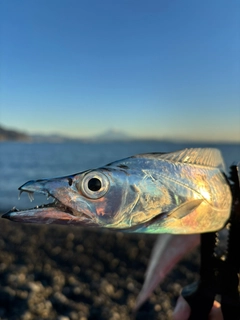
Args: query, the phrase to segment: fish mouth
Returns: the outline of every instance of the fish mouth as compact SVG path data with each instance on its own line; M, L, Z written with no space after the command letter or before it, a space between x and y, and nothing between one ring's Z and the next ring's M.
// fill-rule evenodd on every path
M29 185L33 186L34 185L38 186L39 185L38 181L30 181L25 184L19 188L20 192L19 197L25 191L28 195L31 202L34 198L33 196L34 192L38 193L42 193L46 195L48 200L50 197L54 200L50 203L44 204L31 208L20 210L14 207L8 212L3 214L2 218L8 219L12 221L19 222L29 223L44 224L69 224L85 226L97 226L97 224L93 221L91 217L87 215L82 212L77 211L63 203L47 190L36 188L34 191L34 187L29 188Z

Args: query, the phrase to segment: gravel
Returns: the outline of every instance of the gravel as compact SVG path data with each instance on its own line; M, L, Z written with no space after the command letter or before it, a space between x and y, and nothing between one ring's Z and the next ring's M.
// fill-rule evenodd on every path
M159 319L163 320L171 319L172 310L182 287L196 280L199 266L199 255L197 250L192 253L179 264L175 268L162 284L155 291L150 298L136 314L132 313L136 298L142 286L149 258L156 236L152 235L126 234L101 230L84 229L75 227L46 225L42 226L12 223L3 219L0 222L0 320L14 320L50 319L59 320L89 320L98 319L102 320Z

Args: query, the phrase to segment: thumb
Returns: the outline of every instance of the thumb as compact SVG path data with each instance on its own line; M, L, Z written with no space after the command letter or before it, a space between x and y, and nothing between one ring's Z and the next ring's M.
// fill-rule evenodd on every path
M177 303L173 313L173 320L186 320L190 317L191 311L190 307L186 301L182 296L180 296L177 301Z

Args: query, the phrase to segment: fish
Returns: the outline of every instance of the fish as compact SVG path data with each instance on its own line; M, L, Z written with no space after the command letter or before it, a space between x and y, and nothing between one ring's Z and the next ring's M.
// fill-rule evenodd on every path
M52 223L88 227L106 228L114 230L122 230L126 232L184 234L195 234L215 231L224 227L230 215L232 199L229 183L226 177L224 162L219 150L211 148L190 148L168 153L152 153L135 155L121 160L116 161L96 169L89 170L63 177L28 181L19 188L20 192L27 192L32 200L33 193L41 193L54 199L52 203L20 211L15 208L6 213L2 217L18 222L48 224Z
M153 248L148 265L145 275L144 283L140 292L139 293L135 303L134 309L135 313L144 304L151 294L157 287L160 284L164 281L166 277L180 260L187 254L197 247L200 243L200 235L198 234L181 235L169 234L159 234Z

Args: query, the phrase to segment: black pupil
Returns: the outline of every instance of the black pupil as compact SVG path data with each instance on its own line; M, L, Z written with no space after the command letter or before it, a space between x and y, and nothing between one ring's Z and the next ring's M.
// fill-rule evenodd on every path
M89 180L88 183L88 188L92 191L99 191L101 188L101 182L100 180L96 178L93 178Z

